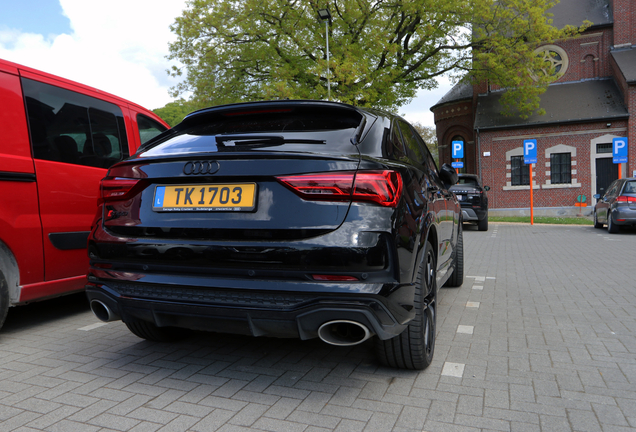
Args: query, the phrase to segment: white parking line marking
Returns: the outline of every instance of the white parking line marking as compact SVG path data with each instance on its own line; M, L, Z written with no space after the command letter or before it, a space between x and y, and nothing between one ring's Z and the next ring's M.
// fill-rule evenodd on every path
M445 362L441 375L444 376L448 376L457 377L461 378L463 375L465 364Z
M458 325L457 332L458 333L466 334L470 334L472 335L474 331L474 326L460 325Z
M467 302L466 305L466 307L471 308L479 308L480 304L480 302Z
M103 326L107 325L107 323L101 322L102 323L97 323L86 326L78 329L78 330L85 331L89 331Z
M472 289L475 290L483 290L484 287L481 285L473 285Z

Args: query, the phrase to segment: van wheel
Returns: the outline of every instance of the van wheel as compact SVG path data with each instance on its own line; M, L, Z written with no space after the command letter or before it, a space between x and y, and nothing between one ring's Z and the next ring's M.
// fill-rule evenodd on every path
M461 222L458 228L458 234L456 247L455 251L454 262L454 268L453 272L450 277L445 284L445 287L459 287L463 284L464 280L464 262L463 239L463 230Z
M437 293L436 282L436 261L432 246L427 242L424 259L419 271L415 289L415 300L416 316L401 334L393 338L386 340L376 339L376 353L379 361L386 366L407 369L423 370L431 364L434 353L436 330Z
M151 341L160 342L171 342L183 339L188 336L190 330L173 327L159 327L152 323L140 320L132 320L125 323L129 330L138 337Z
M9 306L9 300L8 285L1 271L0 273L0 328L2 328L8 312Z

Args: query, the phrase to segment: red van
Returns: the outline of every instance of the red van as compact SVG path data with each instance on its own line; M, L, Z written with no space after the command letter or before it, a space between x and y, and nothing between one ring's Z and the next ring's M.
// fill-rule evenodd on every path
M81 84L0 59L0 328L4 322L9 307L84 290L88 261L86 242L95 213L99 184L110 166L134 153L141 144L168 128L167 124L152 112L121 98Z

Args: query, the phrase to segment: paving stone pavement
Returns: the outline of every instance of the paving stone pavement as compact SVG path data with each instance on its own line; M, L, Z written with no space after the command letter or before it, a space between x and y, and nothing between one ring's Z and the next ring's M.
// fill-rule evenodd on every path
M436 351L433 365L421 372L395 370L379 366L374 358L372 341L350 348L335 348L318 341L281 340L198 333L181 343L165 344L142 341L131 334L121 322L98 324L81 295L12 309L0 337L0 431L102 432L111 431L149 432L154 431L381 431L632 431L636 429L636 286L634 274L636 230L613 236L591 227L491 224L488 233L465 228L466 280L462 287L440 290Z

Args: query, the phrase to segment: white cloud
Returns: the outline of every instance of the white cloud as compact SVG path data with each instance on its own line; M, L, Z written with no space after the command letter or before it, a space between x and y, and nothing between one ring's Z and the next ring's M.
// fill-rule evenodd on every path
M171 101L167 88L177 83L164 72L171 66L166 58L169 42L174 40L174 35L168 28L180 14L185 6L185 0L113 0L106 2L88 2L84 0L60 0L63 11L70 21L72 33L46 37L42 35L23 33L10 29L0 29L0 57L89 85L125 98L151 109L160 107Z

